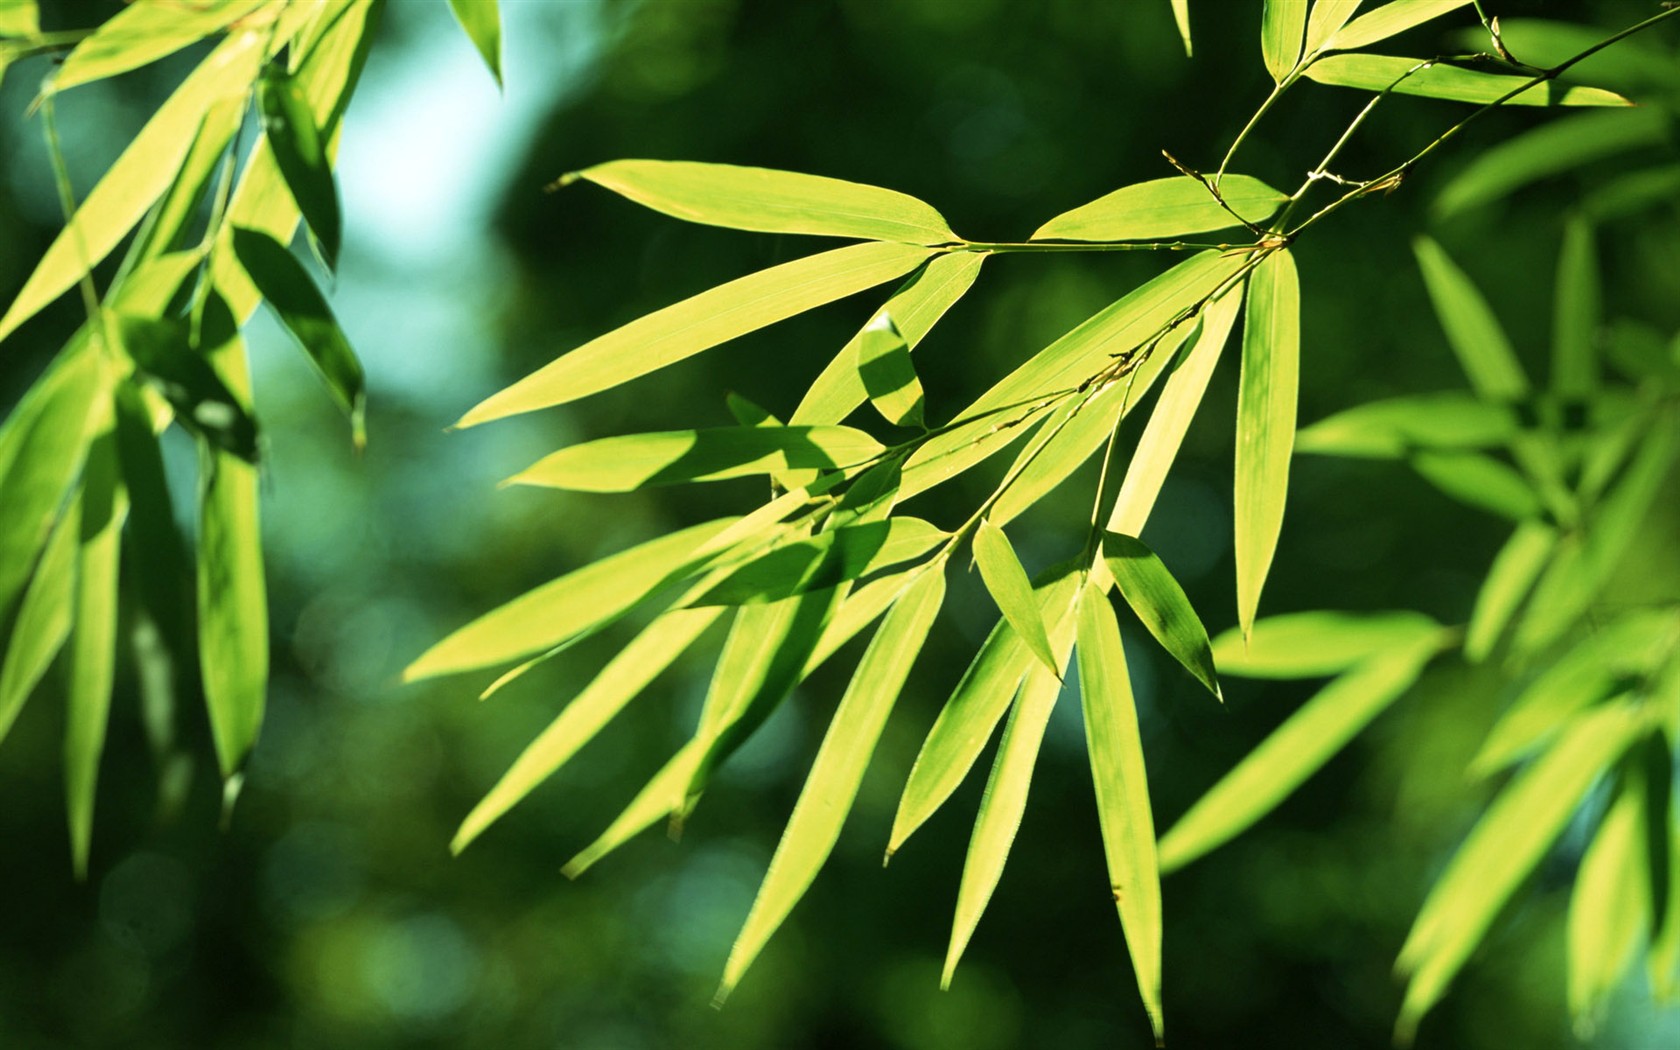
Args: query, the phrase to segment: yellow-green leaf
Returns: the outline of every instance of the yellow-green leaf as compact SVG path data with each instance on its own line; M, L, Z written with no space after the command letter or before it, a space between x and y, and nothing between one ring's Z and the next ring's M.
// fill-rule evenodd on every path
M1600 159L1667 141L1668 123L1662 110L1652 107L1569 115L1517 134L1480 151L1441 191L1434 201L1435 214L1445 217L1486 204L1525 186Z
M1151 634L1165 649L1217 698L1222 696L1208 636L1202 623L1181 587L1157 556L1138 538L1108 531L1102 539L1102 555L1124 599Z
M1301 56L1308 9L1307 0L1264 0L1261 25L1261 46L1263 61L1274 81L1281 82L1296 66Z
M697 739L688 742L641 788L631 801L598 837L563 866L561 873L575 880L601 859L634 836L672 812L672 797L682 792L691 781L702 754L702 742Z
M1030 580L1003 531L988 520L982 520L973 537L972 546L975 563L986 587L1004 617L1034 655L1056 676L1060 673Z
M1476 599L1466 632L1463 650L1466 661L1479 662L1486 658L1523 600L1529 593L1545 564L1551 557L1558 540L1557 528L1541 520L1527 520L1519 523L1509 539L1496 555Z
M1472 0L1393 0L1355 18L1334 33L1323 46L1324 50L1354 50L1383 40L1461 7L1467 6Z
M21 37L38 35L40 31L38 10L36 0L0 0L0 37Z
M1641 763L1625 763L1620 785L1583 855L1570 899L1567 929L1568 963L1567 992L1576 1030L1583 1039L1593 1037L1608 1000L1631 963L1640 940L1655 911L1656 892L1648 859L1648 792ZM1673 788L1666 781L1660 788L1666 796Z
M920 518L897 516L885 520L863 522L829 529L810 538L784 544L744 563L705 588L690 600L696 605L737 605L774 601L868 576L878 571L920 557L950 535Z
M1443 493L1468 505L1516 521L1523 521L1537 516L1542 510L1541 500L1529 482L1515 469L1503 461L1473 451L1420 451L1409 457L1409 463L1417 473Z
M1306 25L1303 52L1309 55L1315 54L1329 46L1331 41L1354 14L1362 0L1314 0Z
M5 650L4 663L0 668L0 742L5 738L19 712L70 634L80 536L80 497L78 493L63 510L47 542L46 547L25 592Z
M1285 507L1289 461L1294 437L1299 360L1299 288L1295 263L1286 249L1272 253L1255 268L1248 280L1238 404L1235 468L1235 548L1238 619L1245 633L1252 628L1262 589L1275 552Z
M1624 96L1599 88L1562 84L1556 81L1533 83L1532 77L1489 73L1422 59L1364 54L1337 54L1322 58L1307 67L1305 76L1320 83L1378 92L1384 91L1467 103L1539 106L1627 106L1632 104Z
M864 431L838 426L816 427L759 426L699 429L616 436L571 446L547 456L505 482L591 492L628 492L645 486L714 480L808 468L836 469L857 466L883 453L884 447Z
M1515 401L1528 396L1530 385L1502 328L1478 290L1438 244L1427 237L1418 237L1413 244L1427 289L1443 328L1475 392L1488 400Z
M1227 630L1211 641L1214 662L1222 673L1239 677L1284 679L1328 676L1340 673L1387 651L1412 646L1439 633L1441 626L1428 617L1416 612L1353 613L1324 611L1296 613L1270 617L1256 622L1246 641L1238 628Z
M455 17L479 53L499 86L503 85L502 68L502 38L498 4L498 0L450 0L450 5Z
M263 7L267 0L224 0L218 3L191 5L151 2L134 3L117 12L73 48L48 83L49 90L61 91L89 82L113 77L158 60L223 29ZM260 37L265 26L243 29L249 35Z
M1461 450L1499 448L1509 443L1519 430L1518 416L1510 405L1488 400L1463 391L1447 391L1436 393L1408 395L1366 403L1333 414L1296 432L1295 451L1300 453L1386 459L1398 459L1416 450Z
M866 325L857 344L856 368L870 402L886 421L895 425L919 427L924 426L925 394L911 359L908 343L889 312L882 310Z
M1193 49L1189 16L1189 5L1188 0L1171 0L1173 14L1187 57L1192 55Z
M1260 180L1244 175L1226 175L1220 183L1219 193L1231 210L1221 205L1208 188L1195 179L1180 176L1158 179L1126 186L1050 220L1033 234L1032 240L1111 241L1170 238L1225 229L1243 224L1231 211L1255 224L1269 218L1287 198Z
M342 238L342 223L338 196L325 139L301 87L295 79L272 66L259 83L258 98L266 142L293 198L321 250L321 256L329 269L335 268ZM237 251L241 232L235 230L235 245Z

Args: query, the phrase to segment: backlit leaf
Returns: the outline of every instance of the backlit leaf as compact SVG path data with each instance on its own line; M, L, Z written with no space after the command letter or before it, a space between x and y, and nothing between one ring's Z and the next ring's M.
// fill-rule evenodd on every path
M1466 631L1463 649L1465 658L1471 662L1479 662L1486 658L1523 600L1529 593L1546 562L1551 557L1558 538L1557 530L1548 523L1536 519L1519 523L1507 542L1496 555L1478 594Z
M1274 81L1281 82L1295 67L1301 56L1308 10L1308 0L1264 0L1261 27L1261 46L1264 63Z
M1034 232L1032 240L1111 241L1160 239L1221 230L1241 225L1241 221L1216 200L1208 188L1195 179L1178 176L1129 185L1054 218ZM1258 224L1271 216L1284 203L1285 196L1257 179L1242 175L1225 175L1219 185L1220 196L1239 216Z
M985 586L1005 618L1035 656L1055 675L1060 673L1030 580L1003 531L988 520L982 520L975 532L972 543L974 559Z
M695 605L736 605L778 600L866 576L885 568L921 557L949 535L918 517L897 516L881 521L872 521L829 529L810 538L781 545L731 571L691 600Z
M1175 22L1182 40L1187 58L1192 55L1193 49L1189 16L1189 0L1172 0L1172 8Z
M1151 634L1164 648L1217 698L1221 694L1207 632L1181 587L1157 556L1137 538L1107 531L1102 539L1102 555L1124 599Z
M1274 251L1253 270L1248 281L1237 416L1235 530L1238 619L1245 632L1251 629L1282 525L1295 425L1299 362L1299 288L1295 264L1287 250Z
M1529 86L1533 78L1517 75L1495 74L1422 59L1364 54L1336 54L1320 59L1305 69L1305 76L1320 83L1378 92L1385 91L1467 103L1539 106L1626 106L1632 103L1621 95L1603 89L1548 81Z
M159 3L135 3L118 11L72 49L49 82L49 89L58 91L118 75L152 63L225 28L263 7L267 0L225 0L219 3L195 5ZM258 29L247 29L247 34L260 37Z
M701 740L690 740L642 787L631 801L598 837L563 866L561 873L575 880L601 859L634 836L670 814L672 797L683 791L691 781L702 753Z
M268 147L304 219L320 246L323 259L329 269L335 268L342 237L340 205L324 138L300 85L293 78L271 67L259 83L258 100ZM242 234L235 231L236 250Z
M1408 648L1438 634L1441 627L1427 616L1413 612L1354 613L1325 611L1284 614L1257 621L1245 645L1241 632L1234 628L1221 633L1211 643L1214 662L1223 674L1252 678L1307 678L1338 674L1389 651Z
M4 739L25 702L40 681L70 633L80 539L80 497L78 493L61 513L23 598L8 641L0 671L0 742Z
M38 10L36 0L0 0L0 37L17 37L38 35L40 31Z
M1300 453L1388 459L1397 459L1417 450L1463 450L1499 448L1506 444L1519 432L1518 414L1509 406L1460 391L1445 391L1437 393L1407 395L1363 404L1335 413L1296 432L1295 451Z
M1468 505L1516 521L1523 521L1537 516L1542 510L1540 499L1525 478L1505 462L1480 453L1467 451L1420 451L1409 457L1409 463L1417 473L1443 493Z
M888 311L881 311L865 327L857 344L856 368L871 403L887 422L897 425L919 427L924 425L925 397L921 383L910 357L909 345Z
M574 445L551 454L507 480L507 484L537 485L577 491L624 492L647 486L723 479L795 469L855 467L883 453L884 447L863 431L838 426L816 427L758 426L675 431L617 436Z
M1467 276L1434 241L1425 236L1414 240L1414 249L1431 299L1443 328L1475 392L1487 400L1517 401L1528 395L1530 386L1507 337L1486 302Z
M1331 41L1354 15L1362 0L1314 0L1307 22L1303 50L1308 55L1314 54L1330 45Z
M1636 762L1625 763L1620 784L1580 862L1569 905L1567 931L1568 961L1568 1002L1578 1032L1589 1038L1596 1029L1610 995L1632 962L1637 946L1655 911L1655 890L1648 854L1647 792L1642 765ZM1665 782L1662 790L1666 795L1672 788Z
M252 464L257 460L257 423L203 356L190 343L191 331L186 319L159 319L118 315L116 322L124 349L136 364L137 374L168 401L178 421L219 448ZM203 327L213 344L233 334L232 318L218 297L207 302Z
M498 0L450 0L450 5L455 17L479 53L499 86L503 84L502 71L502 44Z
M1480 151L1442 190L1433 204L1437 214L1444 217L1489 203L1528 185L1607 157L1665 141L1669 127L1660 109L1637 108L1566 116L1523 132Z
M1472 0L1392 0L1355 18L1337 31L1323 47L1327 50L1355 50L1383 40L1461 7L1468 6Z

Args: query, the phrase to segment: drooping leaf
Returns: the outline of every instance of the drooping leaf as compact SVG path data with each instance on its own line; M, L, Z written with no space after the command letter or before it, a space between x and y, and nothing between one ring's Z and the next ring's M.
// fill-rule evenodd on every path
M1189 16L1189 5L1188 0L1172 0L1172 8L1175 22L1182 40L1187 58L1192 56L1193 49Z
M1533 183L1608 157L1664 141L1669 127L1660 109L1635 108L1567 116L1533 128L1484 149L1441 190L1434 203L1435 214L1445 217L1489 203Z
M863 775L888 717L941 606L945 592L944 572L938 568L926 571L899 598L867 648L834 715L751 910L726 962L716 1001L725 999L809 886L831 852L861 784Z
M1058 662L1052 650L1046 626L1028 576L1003 531L988 520L982 520L975 532L972 543L974 559L986 588L1006 620L1034 655L1055 675L1059 675Z
M498 0L450 0L450 6L455 17L479 53L499 86L503 85L502 68L502 39Z
M620 160L585 169L567 177L588 180L655 210L689 221L738 229L777 233L809 234L931 246L959 242L937 211L919 200L893 190L826 177L771 169L684 161Z
M617 436L570 446L548 456L508 479L506 484L533 485L588 492L625 492L648 486L714 480L808 468L832 469L858 466L886 451L882 445L864 431L839 426L809 427L757 426L674 431Z
M672 808L671 799L690 783L701 754L701 740L691 740L680 749L638 792L625 808L597 838L565 864L561 870L566 877L575 879L616 848L669 814Z
M1488 104L1502 101L1504 105L1549 106L1627 106L1632 104L1621 95L1600 88L1562 84L1554 80L1531 85L1532 77L1490 73L1423 59L1365 54L1333 54L1315 62L1304 71L1308 78L1324 84L1378 92L1384 91L1475 104Z
M1329 46L1332 40L1356 12L1362 0L1314 0L1306 25L1303 52L1309 55L1315 54Z
M1049 220L1033 234L1032 240L1115 241L1170 238L1231 228L1243 224L1200 182L1191 178L1176 176L1129 185ZM1229 207L1248 222L1259 223L1270 217L1287 198L1258 179L1243 175L1225 175L1219 185L1219 193Z
M695 605L739 605L781 600L793 595L834 586L922 556L950 535L921 519L899 515L889 519L842 526L773 549L729 572L692 599Z
M908 343L889 312L882 310L866 325L857 344L856 366L862 383L871 403L887 422L897 425L919 427L924 425L925 397L922 386L911 359Z
M1241 631L1235 628L1223 632L1210 643L1215 663L1223 674L1252 678L1307 678L1339 674L1384 653L1414 646L1439 633L1441 626L1427 616L1413 612L1354 613L1325 611L1286 614L1257 621L1245 645Z
M1110 883L1143 1003L1148 1013L1157 1043L1164 1039L1161 993L1162 908L1155 834L1137 714L1117 622L1105 592L1088 586L1080 598L1077 623L1078 667L1087 744Z
M1282 526L1289 462L1295 430L1299 359L1299 292L1296 266L1286 249L1272 253L1254 269L1248 280L1237 416L1235 531L1238 619L1245 633L1251 629Z
M1158 847L1162 872L1174 871L1236 836L1274 808L1409 688L1441 645L1438 635L1433 634L1376 654L1329 684L1307 702L1211 789L1163 836Z
M1261 25L1261 49L1264 63L1273 80L1280 83L1296 66L1301 56L1308 11L1308 0L1264 0Z
M1391 0L1354 19L1335 32L1324 46L1324 50L1355 50L1383 40L1464 6L1468 6L1471 0Z
M296 79L271 66L259 83L258 98L266 142L307 225L314 234L328 269L335 269L342 237L342 221L337 191L325 141L306 97ZM263 286L258 274L251 274L259 288ZM235 245L238 250L241 232L235 232ZM489 0L489 6L494 11L494 0Z
M1486 659L1523 600L1528 595L1546 562L1551 556L1558 539L1557 529L1547 523L1536 519L1519 523L1507 542L1496 555L1476 599L1466 632L1463 650L1466 660L1475 663Z
M1426 286L1438 317L1474 391L1483 398L1494 401L1516 401L1526 397L1530 390L1529 382L1506 335L1484 299L1468 277L1432 239L1420 237L1414 241L1414 248Z
M1589 399L1598 387L1597 344L1601 296L1593 230L1585 220L1575 215L1566 223L1563 244L1559 255L1554 304L1552 391L1567 401Z
M4 739L23 706L69 635L76 592L77 559L80 543L80 497L78 493L61 513L19 607L0 667L0 742Z
M1568 1003L1578 1033L1588 1037L1596 1030L1608 998L1631 963L1640 940L1655 911L1655 888L1648 859L1648 794L1642 766L1636 762L1626 763L1616 793L1583 855L1570 899L1567 929L1568 961ZM1665 783L1664 795L1673 789Z
M464 427L568 402L625 383L752 331L906 274L934 253L930 249L903 244L869 243L839 248L751 274L645 316L589 342L481 402L455 424Z
M1519 416L1510 406L1459 391L1409 395L1367 403L1335 413L1296 432L1295 452L1300 453L1386 459L1396 459L1418 450L1460 451L1497 448L1506 444L1519 432Z
M1165 649L1217 698L1222 696L1207 632L1181 587L1157 556L1138 538L1107 531L1102 539L1102 556L1124 599L1151 634Z
M125 73L165 57L235 23L263 7L267 0L226 0L220 3L196 6L137 2L118 11L72 49L48 83L48 89L58 91Z
M1526 479L1513 468L1501 460L1473 451L1431 451L1414 452L1408 459L1412 468L1439 491L1470 506L1516 521L1524 521L1536 516L1543 510L1540 498Z
M177 420L221 449L249 463L256 463L258 434L256 422L204 357L191 344L191 328L185 319L118 316L115 321L124 349L136 364L137 373L169 402ZM217 297L207 302L202 330L213 345L232 334L232 320L225 305Z

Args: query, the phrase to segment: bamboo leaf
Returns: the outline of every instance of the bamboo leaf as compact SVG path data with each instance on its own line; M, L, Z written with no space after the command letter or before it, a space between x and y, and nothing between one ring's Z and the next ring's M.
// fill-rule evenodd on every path
M882 310L866 325L857 344L856 367L870 402L887 422L901 426L924 427L925 397L922 386L911 359L908 343L889 312Z
M1237 420L1235 520L1238 619L1245 633L1251 631L1263 584L1274 556L1284 514L1289 462L1295 428L1299 346L1299 291L1296 267L1287 250L1271 254L1255 268L1248 280Z
M1261 27L1261 45L1263 61L1274 81L1281 83L1295 68L1301 56L1308 10L1307 0L1264 0Z
M809 468L835 469L858 466L884 453L884 447L864 431L839 426L807 427L758 426L675 431L616 436L571 446L549 455L504 482L590 492L625 492L648 486L715 480Z
M1597 352L1598 329L1601 318L1599 274L1592 226L1577 215L1567 221L1559 259L1554 300L1553 356L1551 390L1566 400L1588 400L1599 386Z
M451 10L464 31L480 54L499 87L503 86L502 63L502 40L498 0L450 0Z
M1441 626L1427 616L1413 612L1353 613L1324 611L1296 613L1270 617L1257 622L1246 642L1238 628L1225 631L1210 642L1215 665L1225 674L1242 677L1284 679L1328 676L1342 673L1388 651L1412 647L1439 633Z
M1596 1030L1608 998L1628 968L1643 933L1655 911L1655 888L1648 859L1648 794L1643 767L1637 762L1626 763L1618 789L1583 855L1570 900L1567 929L1568 963L1568 1005L1578 1034L1589 1039ZM1672 787L1665 782L1662 792L1666 795Z
M1161 871L1174 871L1230 840L1268 813L1410 688L1441 644L1437 633L1373 656L1323 688L1196 802L1159 842Z
M775 601L864 577L889 567L920 557L950 535L922 519L902 516L834 528L807 539L785 544L741 565L691 599L694 605L739 605Z
M1484 299L1468 277L1432 239L1420 237L1414 241L1414 249L1431 299L1443 328L1475 392L1485 399L1515 401L1528 397L1530 385L1503 330Z
M72 49L49 82L47 90L58 91L123 74L156 61L226 28L262 8L267 0L227 0L221 3L195 6L181 6L153 3L137 3L118 11Z
M726 998L778 927L801 898L832 851L888 717L943 602L946 587L941 567L924 572L900 597L870 643L834 715L751 910L726 962L716 1001Z
M1631 106L1627 98L1604 89L1547 81L1529 86L1532 77L1489 73L1422 59L1364 54L1337 54L1322 58L1307 67L1304 75L1316 82L1377 92L1385 91L1466 103L1541 106Z
M23 597L5 650L4 663L0 668L0 741L4 740L15 719L69 636L76 593L76 576L80 539L80 496L78 492L61 513Z
M1467 451L1420 451L1408 457L1412 468L1439 491L1467 505L1519 522L1538 516L1542 510L1541 500L1529 482L1515 469L1504 462L1480 453Z
M1614 86L1665 88L1680 87L1680 71L1676 71L1671 50L1655 42L1635 37L1621 41L1606 53L1595 54L1570 67L1570 75ZM1588 24L1529 18L1501 18L1500 34L1507 47L1523 60L1543 68L1563 63L1600 44L1604 35L1600 28ZM1453 45L1481 49L1487 45L1487 31L1479 26L1467 26L1451 36Z
M40 35L39 16L36 0L0 0L0 37L21 37Z
M1371 402L1341 411L1299 430L1296 435L1295 452L1383 459L1398 459L1418 450L1458 451L1497 448L1507 445L1519 432L1519 418L1511 406L1460 391L1411 395Z
M571 401L627 382L747 333L907 273L933 254L929 249L907 245L872 243L844 247L774 267L730 282L633 321L570 352L475 406L456 425L466 427Z
M1353 16L1362 0L1315 0L1307 20L1303 50L1309 56L1329 47L1332 40Z
M1056 676L1060 673L1030 580L1003 531L988 520L981 520L972 540L974 558L985 586L1004 617L1034 655Z
M1472 0L1392 0L1379 7L1355 18L1337 31L1324 46L1325 50L1354 50L1378 42L1469 4Z
M1217 698L1222 698L1210 645L1206 631L1181 587L1157 556L1137 538L1107 531L1102 540L1103 558L1124 599L1151 634L1165 649Z
M1653 995L1660 1004L1669 1005L1674 1001L1676 980L1680 975L1680 833L1676 832L1672 817L1673 803L1665 786L1672 783L1672 754L1668 751L1669 735L1648 742L1642 750L1642 759L1656 764L1646 772L1646 782L1653 794L1646 808L1652 824L1648 836L1653 885L1659 888L1657 926L1652 932L1647 957L1647 973ZM1680 696L1680 675L1670 675L1665 699L1672 705ZM1662 763L1669 766L1669 776L1662 776Z
M179 423L217 447L249 463L256 463L258 451L257 423L208 362L191 344L191 332L186 319L159 319L117 315L116 322L124 350L135 363L137 375L166 399ZM202 329L213 346L233 333L233 320L218 297L207 301Z
M272 66L259 83L258 100L268 147L303 218L315 236L328 270L336 268L342 237L341 210L326 142L302 89L295 79ZM236 251L242 234L238 230L234 235ZM252 274L260 289L263 283ZM489 5L494 11L494 0L489 0Z
M1222 230L1241 225L1241 221L1219 203L1207 187L1192 178L1170 177L1129 185L1054 218L1034 232L1032 240L1110 241L1159 239ZM1287 197L1258 179L1243 175L1226 175L1219 184L1220 197L1239 215L1253 223L1264 222L1283 204Z
M1476 599L1466 632L1463 650L1466 660L1475 663L1486 659L1554 551L1559 538L1557 530L1547 522L1528 519L1519 523L1507 542L1496 555Z
M1119 628L1105 592L1089 586L1080 598L1077 620L1078 667L1086 737L1109 878L1143 1003L1148 1013L1158 1045L1164 1038L1161 990L1162 905L1154 827L1140 733Z
M654 210L688 221L745 230L778 233L809 234L933 246L960 241L937 211L913 197L883 188L815 175L769 169L682 161L620 160L591 167L565 177L591 181Z
M1490 203L1533 183L1608 157L1667 140L1668 122L1659 109L1634 108L1566 116L1521 133L1483 150L1440 191L1433 204L1435 213L1443 218Z
M670 814L672 797L686 788L691 781L701 755L701 740L691 740L680 749L643 787L625 808L598 837L563 866L562 873L570 879L576 879L601 859L650 826Z
M1176 25L1182 40L1187 58L1192 56L1192 42L1188 0L1172 0L1172 9Z

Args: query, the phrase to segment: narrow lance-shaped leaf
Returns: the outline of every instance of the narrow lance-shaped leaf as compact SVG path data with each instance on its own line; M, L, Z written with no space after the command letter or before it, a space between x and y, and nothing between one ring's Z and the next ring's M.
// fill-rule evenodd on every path
M1164 1037L1161 991L1162 910L1155 833L1138 721L1117 621L1105 593L1089 586L1081 596L1077 617L1077 655L1086 738L1109 877L1139 989L1158 1044Z
M1172 0L1172 8L1174 17L1187 57L1193 56L1193 48L1189 15L1189 0Z
M745 230L855 238L923 245L949 244L959 240L936 210L916 198L888 189L821 176L770 169L684 161L622 160L601 164L566 176L564 180L585 179L653 209L688 221Z
M1539 519L1519 523L1509 539L1495 557L1477 597L1466 631L1464 646L1465 659L1479 663L1486 658L1551 556L1558 539L1557 529Z
M1680 831L1675 828L1672 818L1673 802L1665 785L1672 783L1672 755L1668 750L1671 733L1646 743L1642 751L1643 760L1657 764L1646 772L1646 783L1653 793L1647 807L1652 829L1648 836L1654 885L1665 888L1659 894L1658 926L1652 931L1647 956L1647 975L1653 994L1660 1004L1669 1005L1674 1002L1676 982L1680 977ZM1680 703L1680 673L1668 675L1665 689L1658 695L1671 704ZM1669 776L1662 776L1662 764L1668 764Z
M931 249L901 244L873 243L848 246L790 262L732 281L645 316L581 346L480 403L458 421L457 426L466 427L575 400L630 381L745 334L908 273L932 254Z
M1157 556L1137 538L1108 531L1102 541L1103 558L1124 599L1151 634L1164 648L1216 697L1222 697L1207 632L1181 587Z
M1306 25L1303 51L1310 56L1325 48L1354 14L1362 0L1314 0Z
M1357 17L1335 32L1322 49L1355 50L1383 40L1461 7L1468 6L1471 0L1390 0L1380 6Z
M1305 75L1316 82L1377 92L1391 92L1482 105L1503 101L1504 105L1547 106L1631 106L1627 98L1603 89L1548 81L1532 84L1532 77L1489 73L1422 59L1364 54L1338 54L1325 57L1307 67Z
M1255 268L1248 281L1237 421L1235 517L1235 547L1238 619L1246 635L1251 629L1282 526L1296 414L1299 344L1299 293L1296 266L1287 250L1274 251Z
M925 570L896 603L870 643L834 715L748 917L730 953L716 998L720 1002L730 993L771 936L805 892L832 851L885 723L942 604L946 588L942 567Z
M200 669L222 776L230 779L238 773L258 735L266 702L268 651L265 575L262 556L257 469L228 453L206 449L201 456L197 589Z
M1425 615L1415 612L1351 613L1325 611L1287 614L1259 620L1246 640L1237 628L1223 632L1212 641L1212 654L1220 672L1241 677L1290 679L1336 675L1388 650L1412 646L1438 633L1441 626Z
M1502 328L1479 292L1464 273L1433 240L1420 236L1414 242L1414 249L1432 302L1450 343L1456 353L1473 389L1485 399L1513 401L1527 397L1530 385Z
M551 454L507 480L506 484L536 485L577 491L626 492L646 486L715 480L809 468L833 469L859 466L881 454L885 448L864 431L839 426L809 427L756 426L675 431L616 436L571 446Z
M77 558L80 547L80 494L76 495L62 512L25 593L5 649L4 664L0 666L0 741L3 741L25 702L48 669L70 633L73 603L76 597Z
M1038 604L1034 599L1030 580L1003 531L987 520L982 520L975 532L972 543L975 562L984 583L1005 618L1035 656L1056 676L1060 673Z
M1106 241L1172 238L1242 226L1242 218L1257 224L1268 218L1285 202L1286 196L1253 176L1225 175L1218 187L1226 206L1222 206L1205 184L1183 176L1158 179L1126 186L1050 220L1033 234L1032 240Z
M673 797L682 792L691 781L703 750L703 742L696 739L688 742L649 780L625 808L598 837L563 866L562 872L567 878L575 879L616 848L671 813Z
M1261 25L1261 46L1263 61L1274 81L1281 82L1295 67L1301 56L1308 10L1307 0L1264 0Z
M1568 960L1567 983L1569 1008L1578 1034L1589 1039L1596 1030L1607 1000L1632 961L1639 942L1655 911L1655 891L1648 856L1647 792L1641 764L1628 761L1615 794L1581 860L1569 904L1567 931ZM1664 794L1673 790L1665 783Z
M950 535L921 519L905 516L830 528L808 539L790 542L747 561L685 600L697 605L740 605L773 601L859 579L891 566L919 558Z
M255 463L258 452L257 423L199 351L191 345L191 331L185 319L119 316L113 320L124 349L135 364L138 376L164 396L181 425L219 448L249 463ZM233 321L220 297L212 297L206 304L201 332L214 344L233 332Z
M1598 387L1597 334L1600 317L1600 287L1592 227L1582 218L1573 215L1566 224L1563 243L1559 258L1554 300L1553 359L1551 381L1552 390L1567 402L1586 400Z
M1416 472L1439 491L1469 506L1516 521L1525 521L1542 513L1543 504L1530 483L1517 470L1500 460L1474 451L1420 451L1409 457L1409 463Z
M118 11L73 48L45 86L48 91L62 91L80 85L117 76L156 61L227 27L263 7L267 0L227 0L221 3L198 6L182 6L152 3L137 3Z
M503 85L502 68L502 38L498 0L450 0L450 5L455 17L479 53L499 86Z
M1519 432L1518 416L1509 404L1486 400L1461 390L1411 395L1371 402L1343 410L1297 431L1294 451L1301 453L1395 460L1417 450L1463 450L1500 448L1510 442Z
M275 161L307 225L314 234L328 269L335 269L342 236L341 211L326 142L300 85L277 67L271 67L259 84L258 97L265 137ZM240 234L236 230L235 243L237 251Z
M1442 188L1433 205L1436 215L1446 217L1492 202L1528 185L1607 157L1666 141L1669 126L1663 111L1655 107L1612 110L1561 117L1490 146L1482 151Z
M0 0L0 37L19 37L34 36L40 33L38 8L36 0Z
M910 357L909 346L890 313L883 309L866 326L857 344L857 369L870 402L886 421L895 425L919 427L924 425L925 401L923 389Z

